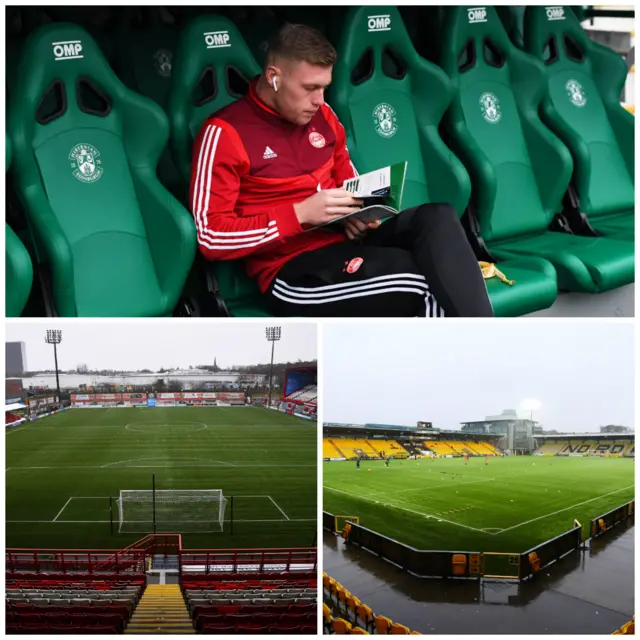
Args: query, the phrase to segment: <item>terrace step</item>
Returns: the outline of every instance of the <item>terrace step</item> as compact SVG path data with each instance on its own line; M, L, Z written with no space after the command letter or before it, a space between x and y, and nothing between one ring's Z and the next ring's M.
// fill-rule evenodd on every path
M153 584L147 586L143 594L124 633L171 634L195 633L192 621L189 614L179 585L175 584Z

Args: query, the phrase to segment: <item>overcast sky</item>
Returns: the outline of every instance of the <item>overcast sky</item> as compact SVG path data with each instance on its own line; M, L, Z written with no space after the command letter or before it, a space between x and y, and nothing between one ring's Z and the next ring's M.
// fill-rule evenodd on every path
M85 322L78 320L63 322L56 320L46 323L6 322L6 341L23 341L26 345L27 366L30 371L54 368L53 348L43 341L47 329L63 329L63 340L58 349L59 367L63 369L75 369L78 364L87 364L90 369L152 369L194 366L200 364L213 364L215 356L219 367L225 368L235 365L251 365L271 362L271 346L265 336L265 328L275 323L238 322L230 320L205 323L188 319L164 321L155 319L147 322ZM282 328L281 340L275 343L274 361L279 362L317 359L316 325L312 323L280 324Z
M460 422L480 420L508 409L521 410L524 399L537 399L542 405L532 416L548 430L598 432L601 425L614 424L634 427L633 326L628 323L530 321L521 319L515 322L494 321L478 323L438 322L326 326L323 339L324 421L413 425L420 420L433 422L434 427L460 429Z

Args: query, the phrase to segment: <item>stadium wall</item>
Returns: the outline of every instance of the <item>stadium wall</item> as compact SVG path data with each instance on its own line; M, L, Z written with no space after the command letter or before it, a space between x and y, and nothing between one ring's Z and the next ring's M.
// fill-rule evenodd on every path
M245 406L246 401L244 392L182 392L178 393L158 393L154 394L140 393L81 394L70 394L72 408L91 408L145 406L161 406L165 407L176 406L217 406L222 403L226 406Z
M570 530L533 548L521 553L510 553L428 550L417 549L352 522L348 522L341 534L346 543L354 545L392 564L418 578L456 578L477 579L484 578L517 581L526 581L546 567L574 551L579 549L582 543L582 527L577 524ZM334 533L339 533L336 529L336 515L323 511L323 528ZM349 516L337 516L348 520Z

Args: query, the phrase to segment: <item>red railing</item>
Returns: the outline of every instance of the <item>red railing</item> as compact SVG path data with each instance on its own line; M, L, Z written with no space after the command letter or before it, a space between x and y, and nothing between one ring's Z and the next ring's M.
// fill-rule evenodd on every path
M6 571L10 573L29 572L64 573L79 572L92 574L98 572L119 573L144 572L145 568L146 552L141 552L134 554L110 550L86 550L80 551L53 549L32 550L28 549L6 549Z
M153 555L178 555L180 570L189 574L250 571L254 573L275 572L315 572L317 568L317 548L245 549L182 549L181 534L157 534L146 536L122 550L84 550L80 551L65 549L6 549L6 573L86 573L90 574L113 573L145 573L149 557Z
M253 573L276 572L315 572L317 568L317 548L284 548L282 549L234 549L226 550L222 549L214 550L197 549L183 550L180 555L180 565L182 573L199 574L197 573L236 572L249 571Z

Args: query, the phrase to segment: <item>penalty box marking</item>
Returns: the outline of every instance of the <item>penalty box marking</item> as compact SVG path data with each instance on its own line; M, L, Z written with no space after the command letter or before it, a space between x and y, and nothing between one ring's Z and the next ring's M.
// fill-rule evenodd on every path
M243 520L233 520L236 522L270 522L293 521L307 521L316 520L316 518L312 519L291 519L270 495L239 495L233 497L254 499L259 498L268 499L278 510L283 515L285 520L279 519ZM108 521L81 521L57 520L73 499L79 500L88 499L101 499L108 500L110 496L71 496L66 502L52 521L7 521L10 522L58 522L64 523L95 522L110 522Z
M105 500L109 499L109 496L71 496L63 506L56 516L51 522L56 522L65 509L73 499L105 499ZM58 522L72 522L70 521L63 521ZM92 520L88 522L93 522Z
M80 522L77 520L57 520L62 514L72 500L108 500L110 496L71 496L64 504L62 508L51 522ZM284 516L285 520L291 521L291 519L271 496L263 495L240 495L233 497L242 498L263 498L271 501L274 507ZM283 522L282 518L277 519L259 520L237 520L234 522ZM306 520L306 518L298 518L297 521ZM96 520L89 520L86 522L99 522ZM13 522L17 522L15 519ZM45 520L44 522L49 522Z

